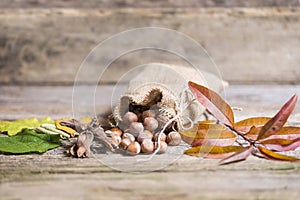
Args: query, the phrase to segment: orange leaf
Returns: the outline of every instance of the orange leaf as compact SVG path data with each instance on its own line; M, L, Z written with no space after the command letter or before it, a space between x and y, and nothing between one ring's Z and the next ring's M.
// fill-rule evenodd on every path
M210 158L217 158L215 159L225 158L231 155L240 150L245 148L246 147L236 146L227 146L223 147L219 146L196 146L198 147L193 147L189 149L185 150L184 154L186 154L192 156Z
M261 130L262 127L258 127L252 126L250 130L245 134L246 137L250 139L255 140L257 139L258 135Z
M197 84L193 82L189 81L188 85L190 89L195 96L198 101L218 120L228 126L232 128L233 128L234 118L233 112L230 106L215 92L203 86Z
M194 147L197 146L203 145L220 146L227 146L231 145L235 142L236 138L236 135L232 132L224 128L222 125L218 124L203 124L199 123L198 128L197 130L193 130L184 132L181 132L181 137L183 141L189 144Z
M250 131L250 129L252 126L259 127L264 125L272 118L266 117L252 117L254 118L249 118L235 123L234 125L234 129L238 131L246 132Z
M260 140L268 137L275 134L277 132L283 127L291 113L294 109L298 98L296 94L287 102L286 102L277 114L263 126L258 136L257 140Z
M220 161L221 166L222 165L238 162L248 159L246 158L251 154L253 147L254 146L250 146L248 147L243 148L245 149L241 149L232 155L228 156L230 157L224 158L224 159Z
M267 159L274 160L282 161L299 162L300 160L300 159L299 159L295 157L285 155L276 153L261 146L258 146L258 149L261 154Z

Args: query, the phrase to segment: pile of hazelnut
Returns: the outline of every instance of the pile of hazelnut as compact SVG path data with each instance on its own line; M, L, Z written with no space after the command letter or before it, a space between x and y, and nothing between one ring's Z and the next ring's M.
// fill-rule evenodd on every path
M158 148L158 144L160 144L160 147L158 151L159 154L165 153L168 145L173 146L179 145L181 142L181 137L179 132L172 130L161 133L160 140L162 142L158 143L159 135L162 129L162 126L156 118L156 113L152 110L147 110L138 115L129 111L125 113L123 117L122 128L124 131L117 127L108 130L113 137L114 140L121 150L126 151L130 155L136 155L140 153L150 154L154 152Z

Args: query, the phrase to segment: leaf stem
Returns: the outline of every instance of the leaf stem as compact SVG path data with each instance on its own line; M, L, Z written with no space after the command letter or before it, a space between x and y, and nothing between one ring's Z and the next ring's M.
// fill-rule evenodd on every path
M241 137L246 141L250 143L249 144L254 146L255 142L254 140L248 138L242 133L232 127L225 125L225 126L235 133Z

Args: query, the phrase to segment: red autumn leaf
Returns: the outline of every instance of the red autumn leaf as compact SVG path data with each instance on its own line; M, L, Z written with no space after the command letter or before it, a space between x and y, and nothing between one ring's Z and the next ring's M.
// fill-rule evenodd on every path
M234 125L234 129L238 131L245 132L251 131L250 130L252 126L259 127L263 126L272 118L266 117L252 117L254 118L249 118L235 123Z
M254 146L248 146L250 147L245 147L242 149L241 149L232 155L228 156L230 157L224 158L224 159L220 161L221 166L222 165L238 162L248 159L246 158L251 154L253 147Z
M227 146L223 147L219 146L196 146L198 147L193 147L189 149L185 150L184 154L192 156L208 158L219 159L225 158L233 154L238 151L245 149L245 147L237 146Z
M281 154L279 154L268 149L261 146L258 146L258 149L260 153L261 153L264 158L271 160L283 161L296 162L300 162L300 159L299 159L295 157L285 155Z
M300 127L286 126L288 127L285 127L281 128L278 132L273 135L270 136L266 138L261 140L262 141L263 141L267 139L279 139L294 140L298 138L300 138Z
M281 152L285 151L289 151L294 150L300 147L300 137L294 140L280 139L272 139L266 140L262 142L260 142L261 144L270 149L276 151L281 151Z
M232 128L233 128L234 119L234 115L232 110L230 106L215 92L203 86L197 84L193 82L189 81L188 85L190 89L195 96L198 101L218 120L228 126Z
M277 114L263 126L257 138L257 140L260 140L268 137L275 134L277 132L283 127L287 120L290 115L294 109L297 101L297 96L296 94L287 102L286 102Z
M283 127L277 132L275 134L268 137L260 140L260 142L271 139L281 139L290 140L294 140L300 137L300 127L286 126L288 127ZM256 140L257 137L262 128L263 127L252 127L249 132L245 134L246 137L253 140Z
M191 145L192 147L204 145L211 146L228 146L233 145L236 140L236 135L232 132L224 128L222 125L218 124L205 124L201 122L199 122L198 127L191 130L185 132L181 132L181 137L183 141Z

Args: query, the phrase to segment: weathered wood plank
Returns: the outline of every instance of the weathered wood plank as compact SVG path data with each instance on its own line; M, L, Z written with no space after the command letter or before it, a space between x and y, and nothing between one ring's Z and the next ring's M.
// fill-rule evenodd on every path
M160 8L154 9L142 7L138 8L123 8L119 9L103 8L96 9L62 8L41 9L37 8L19 9L0 9L0 84L57 84L73 84L77 70L91 49L107 38L115 34L132 28L154 26L173 29L184 33L194 39L206 48L218 66L223 78L231 83L299 83L300 69L297 63L300 63L299 52L300 11L299 7L291 8L188 8ZM184 62L173 56L155 53L146 50L124 55L111 64L111 71L103 78L103 82L114 82L131 67L154 61L175 64ZM108 51L114 51L114 45ZM134 41L124 41L130 43Z
M72 99L73 86L67 86L0 86L0 119L7 119L12 120L21 118L34 117L41 118L49 116L55 119L68 116L73 116ZM253 116L273 116L285 101L295 93L300 94L300 86L282 85L271 85L273 86L257 85L253 86L249 85L230 85L222 95L227 100L230 105L243 108L242 112L236 111L236 120L238 120ZM77 101L77 111L82 116L93 116L94 114L93 103L95 86L82 86L82 98ZM113 93L113 86L108 85L98 87L95 94L96 104L95 103L96 113L99 114L111 109L111 97ZM294 123L300 122L300 109L299 103L290 119ZM115 93L114 95L117 96L122 94Z
M29 198L33 199L44 198L68 199L74 197L78 198L99 199L105 199L109 198L118 199L144 199L161 198L184 199L295 199L299 194L298 188L300 181L299 173L300 165L293 163L285 163L259 160L255 158L251 158L243 163L226 166L218 166L216 161L212 160L201 160L186 156L183 157L171 165L157 172L137 173L119 173L109 168L102 165L94 159L74 159L58 155L51 155L5 156L1 155L1 184L0 193L2 199L20 198L25 199Z
M167 7L171 8L196 7L280 7L295 6L299 5L299 1L295 0L266 0L262 1L258 0L245 1L237 0L200 0L202 1L195 0L191 0L187 1L183 0L154 1L150 0L138 0L140 1L122 0L109 1L103 0L87 0L83 1L79 0L74 0L70 1L66 0L53 0L49 1L39 0L24 0L20 1L16 0L2 0L0 3L0 7L7 8L53 8L61 7L74 8L122 8L126 7L135 8L158 8Z
M185 199L297 199L299 195L300 173L300 163L293 163L277 162L251 157L244 162L220 167L217 160L201 159L184 155L155 171L149 172L132 173L120 172L114 169L125 169L124 159L118 154L100 154L88 159L78 159L67 157L62 153L64 149L56 149L41 155L36 154L28 155L0 155L0 199L68 199L72 198L81 199L154 199L160 198ZM54 117L65 116L72 112L71 106L72 98L72 87L24 87L0 86L0 102L1 114L0 119L11 117L11 119L29 116L43 117L48 116ZM230 86L226 91L226 99L231 105L244 107L244 111L236 113L238 118L260 115L269 116L275 114L277 109L294 93L300 94L300 86ZM162 154L152 161L151 165L156 167L169 159L171 154ZM299 104L292 116L292 122L296 123L300 121ZM103 165L103 159L110 160L114 168ZM111 97L105 95L98 105L107 105L105 101ZM104 86L103 91L108 94L112 91L112 86ZM300 151L296 150L293 155L300 156ZM180 151L174 152L179 155ZM48 96L49 92L53 95Z

